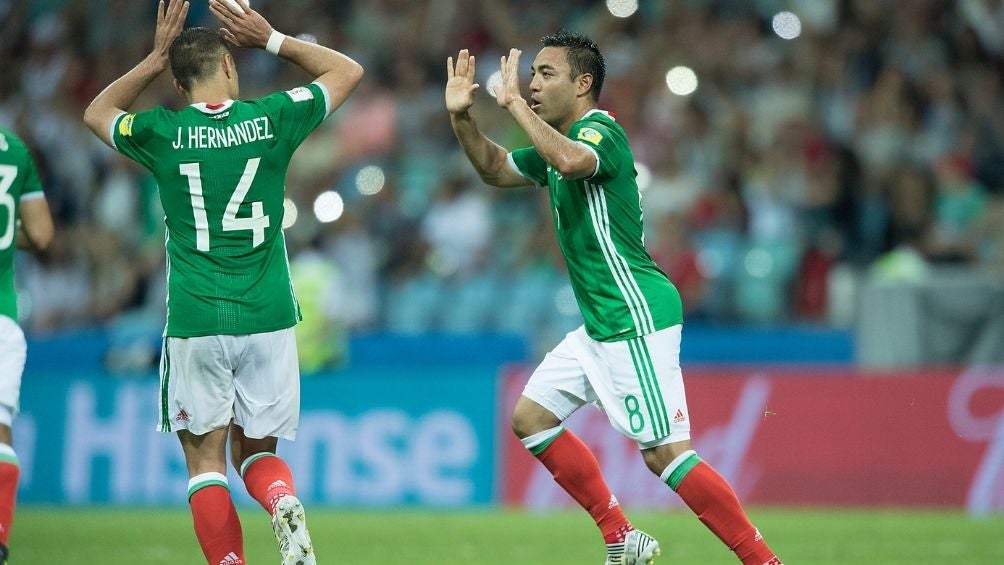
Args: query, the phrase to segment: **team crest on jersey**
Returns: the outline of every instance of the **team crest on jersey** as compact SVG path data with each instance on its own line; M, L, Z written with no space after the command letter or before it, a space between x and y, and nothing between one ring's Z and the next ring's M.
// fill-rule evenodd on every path
M577 139L585 141L594 145L598 145L602 141L603 137L597 130L590 128L583 128L578 132Z
M313 99L313 94L311 90L305 87L300 86L285 92L295 102L301 102Z
M119 131L120 135L125 136L132 136L132 130L135 114L127 114L119 123Z

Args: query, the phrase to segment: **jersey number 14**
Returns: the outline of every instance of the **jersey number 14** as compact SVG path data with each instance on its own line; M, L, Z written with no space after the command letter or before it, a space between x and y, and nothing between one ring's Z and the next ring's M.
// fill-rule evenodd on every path
M263 201L251 201L251 213L249 217L238 218L237 214L252 184L261 159L257 157L248 160L243 173L227 205L222 218L222 230L228 231L250 230L252 234L252 248L264 243L265 231L270 225L270 218L264 214ZM209 252L210 248L210 234L199 163L183 163L179 165L180 173L188 178L189 189L196 231L196 246L199 251Z

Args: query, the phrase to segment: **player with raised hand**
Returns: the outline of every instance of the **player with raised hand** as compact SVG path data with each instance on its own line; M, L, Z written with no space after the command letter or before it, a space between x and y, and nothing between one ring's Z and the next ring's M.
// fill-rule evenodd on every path
M30 152L22 140L6 128L0 127L0 565L7 562L9 537L13 520L20 471L18 458L13 446L12 424L18 410L21 379L26 359L26 343L24 334L17 322L17 295L14 285L14 261L16 248L38 252L44 251L53 239L54 229L50 211Z
M642 210L634 163L626 133L612 115L596 107L605 74L605 62L596 44L583 35L562 31L542 38L543 47L531 65L530 101L521 96L518 78L520 51L513 49L501 59L501 82L493 93L499 106L506 108L534 145L509 152L482 134L470 113L476 91L474 57L462 49L455 63L449 57L445 100L456 135L473 166L487 184L503 187L537 185L548 188L554 225L584 322L547 355L531 376L514 409L511 426L525 447L552 473L554 480L588 511L600 529L607 545L607 565L649 565L660 552L659 542L631 525L603 478L597 460L587 446L561 423L588 402L601 406L615 429L637 442L644 461L746 565L776 565L781 563L749 520L730 485L692 450L689 419L679 358L683 317L680 294L647 253L643 240Z
M190 477L188 495L198 539L209 565L245 564L241 526L230 494L226 474L228 436L231 461L249 492L270 514L283 563L309 565L316 562L301 503L296 497L290 469L275 453L279 437L294 439L299 419L299 372L293 328L300 316L289 273L282 227L285 176L293 151L335 109L345 101L361 79L364 70L355 61L335 50L282 35L244 1L209 0L209 9L224 24L224 29L183 28L189 2L159 2L153 50L142 62L98 94L83 116L92 131L115 149L149 169L156 178L166 219L168 274L167 317L161 361L160 431L178 433ZM231 46L264 49L299 66L316 79L309 84L248 101L238 100L239 82ZM127 111L142 91L170 65L176 90L189 104L177 112L160 106L133 114Z

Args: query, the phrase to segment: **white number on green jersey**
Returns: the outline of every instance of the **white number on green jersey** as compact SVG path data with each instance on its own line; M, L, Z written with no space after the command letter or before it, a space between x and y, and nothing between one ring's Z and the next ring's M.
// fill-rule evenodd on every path
M238 218L237 214L252 184L260 162L260 158L253 158L248 160L243 173L227 205L222 218L222 230L227 231L251 230L252 234L252 247L256 247L264 242L266 228L270 227L270 218L264 214L263 204L260 200L251 203L252 211L250 217ZM179 167L181 174L188 178L192 206L196 230L196 248L207 253L210 249L209 225L205 205L199 163L182 163Z
M12 245L15 234L15 226L16 222L15 213L15 199L9 192L12 185L18 174L18 168L13 165L5 164L0 166L0 208L7 208L7 224L4 231L0 236L0 249L7 249Z

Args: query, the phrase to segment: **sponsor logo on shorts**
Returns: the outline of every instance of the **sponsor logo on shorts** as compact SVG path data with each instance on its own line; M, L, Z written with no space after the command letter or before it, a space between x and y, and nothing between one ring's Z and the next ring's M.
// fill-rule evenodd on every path
M682 411L682 409L678 409L676 412L673 422L674 423L680 423L686 420L686 417Z
M182 422L190 422L190 417L183 408L175 417L175 421Z

